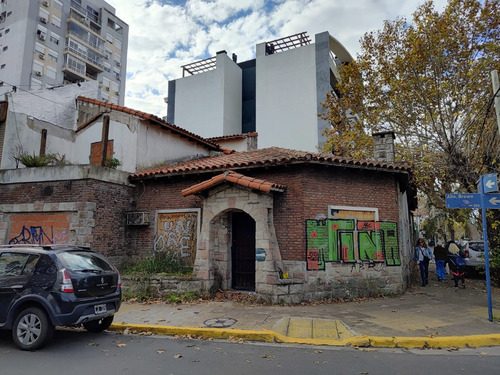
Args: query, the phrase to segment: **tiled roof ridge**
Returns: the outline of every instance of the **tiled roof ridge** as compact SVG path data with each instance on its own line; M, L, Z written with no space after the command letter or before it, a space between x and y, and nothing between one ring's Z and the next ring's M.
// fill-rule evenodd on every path
M309 163L313 162L328 164L332 163L341 165L364 168L379 168L404 172L408 172L412 170L411 164L401 163L380 162L372 160L363 160L339 157L331 154L308 152L274 147L270 148L260 149L237 152L229 154L204 157L172 165L152 168L140 171L130 176L133 179L151 177L164 174L191 173L206 171L211 171L253 167L299 163Z
M233 171L228 170L223 173L201 182L190 187L182 190L182 195L187 196L198 193L202 191L215 186L226 181L248 188L265 192L269 192L273 191L278 192L284 192L286 188L285 185L274 183L268 181L247 176Z
M156 115L132 109L131 108L112 103L102 101L82 96L77 96L79 101L97 105L103 107L140 117L158 123L162 127L178 133L192 139L197 142L203 144L209 148L226 153L229 153L234 150L222 147L216 143L171 123L165 121Z
M251 132L247 133L242 133L238 134L226 135L214 137L205 138L212 141L222 140L237 139L239 138L244 139L242 138L257 137L259 133L255 132Z

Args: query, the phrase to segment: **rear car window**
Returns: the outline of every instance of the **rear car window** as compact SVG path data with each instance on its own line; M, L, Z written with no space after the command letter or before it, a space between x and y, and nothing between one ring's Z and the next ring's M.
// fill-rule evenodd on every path
M469 243L469 248L476 251L484 251L484 243Z
M91 271L109 271L113 270L112 266L109 264L103 256L99 254L86 251L72 251L70 252L63 252L59 254L62 260L68 268L74 271L88 272Z

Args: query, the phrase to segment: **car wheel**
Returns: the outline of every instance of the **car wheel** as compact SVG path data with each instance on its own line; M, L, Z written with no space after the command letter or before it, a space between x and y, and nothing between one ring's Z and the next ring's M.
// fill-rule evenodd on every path
M107 329L112 324L114 316L113 315L97 320L89 321L85 323L83 323L84 328L88 331L91 332L100 332Z
M54 328L44 311L35 307L31 307L24 310L19 314L17 316L14 323L12 331L12 335L15 345L22 350L36 350L46 343L52 336L54 331Z

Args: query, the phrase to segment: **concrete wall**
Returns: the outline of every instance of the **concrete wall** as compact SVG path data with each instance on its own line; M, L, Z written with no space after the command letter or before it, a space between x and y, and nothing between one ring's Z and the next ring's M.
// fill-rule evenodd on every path
M241 69L224 53L219 53L216 58L216 69L175 80L175 99L171 99L175 106L174 118L168 121L175 121L175 124L204 137L211 137L241 133L242 80L241 75Z
M256 130L259 135L259 148L275 146L307 151L317 151L316 147L318 138L317 132L316 89L316 72L315 49L314 44L270 55L265 55L265 43L257 45L256 80Z

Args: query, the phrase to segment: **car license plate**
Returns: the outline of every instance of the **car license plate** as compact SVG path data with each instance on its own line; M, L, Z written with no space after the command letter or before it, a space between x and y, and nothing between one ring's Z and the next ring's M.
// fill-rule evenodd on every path
M101 304L99 305L95 305L94 308L95 314L102 314L107 312L107 309L106 304Z

